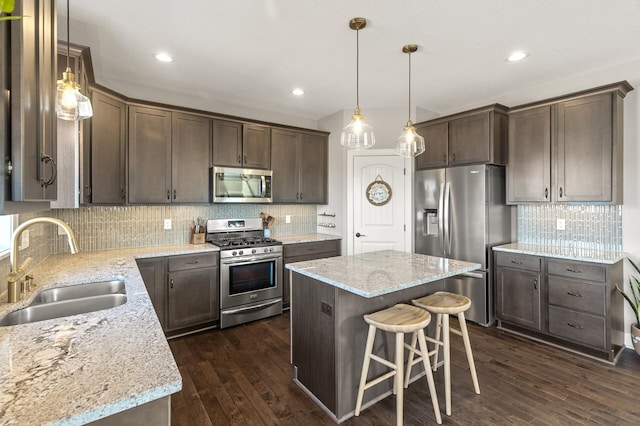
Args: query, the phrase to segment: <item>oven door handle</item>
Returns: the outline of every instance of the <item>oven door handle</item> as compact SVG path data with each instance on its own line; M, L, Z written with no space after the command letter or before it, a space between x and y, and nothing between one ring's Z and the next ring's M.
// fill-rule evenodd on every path
M273 305L279 303L283 299L279 298L264 303L236 309L224 310L220 313L225 314L231 314L244 313L261 309L265 307Z
M249 263L259 261L268 260L281 259L282 257L279 253L278 255L266 256L255 256L248 258L239 259L231 260L226 260L228 259L221 260L221 264L228 264Z

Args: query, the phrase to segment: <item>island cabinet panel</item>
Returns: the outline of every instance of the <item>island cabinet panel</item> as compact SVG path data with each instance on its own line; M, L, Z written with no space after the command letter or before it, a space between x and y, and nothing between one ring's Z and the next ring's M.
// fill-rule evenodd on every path
M341 239L334 240L289 244L285 244L283 248L283 267L288 263L292 263L304 261L332 257L341 255ZM285 269L283 275L283 306L288 307L290 303L290 286L291 284L289 271Z
M326 204L327 198L327 188L328 166L327 157L328 141L325 135L315 134L283 129L272 129L271 142L271 152L273 175L273 202L293 203Z
M162 109L131 106L129 110L129 121L128 136L129 146L128 150L129 198L129 203L147 203L162 204L171 202L171 112Z
M353 416L367 337L368 325L364 320L364 315L445 289L443 279L372 298L366 298L293 271L293 281L291 305L291 324L292 362L295 368L295 381L303 386L329 411L336 422L341 422ZM393 359L395 340L393 333L383 333L379 331L376 336L375 350L380 356ZM392 393L392 381L388 380L366 391L364 395L363 404ZM371 362L369 379L389 370L381 364ZM412 379L424 373L422 364L413 366ZM435 321L431 321L426 335L435 335ZM406 342L411 338L407 334Z
M211 119L202 116L173 112L172 117L172 162L171 167L172 189L172 202L208 203L210 198L209 189L209 162L211 146Z
M126 203L126 136L127 132L126 123L126 104L114 96L96 91L93 91L91 95L92 106L94 115L90 120L90 133L87 143L90 154L90 163L85 165L90 177L83 185L84 203L117 205Z
M167 331L174 331L194 326L211 324L219 319L219 280L218 255L213 253L204 254L175 256L168 258L167 290Z
M507 167L508 204L532 202L603 202L620 205L623 200L623 183L622 179L623 161L623 103L626 93L633 89L626 81L514 108L509 111L509 161Z
M538 331L542 329L541 314L542 258L538 257L507 255L500 253L497 255L496 282L496 315L499 320L512 323Z
M165 273L166 264L164 256L159 258L155 258L137 259L136 261L144 282L146 288L155 310L163 331L166 327L166 296Z
M499 328L514 331L612 363L624 347L623 297L614 289L623 282L622 263L604 264L504 252L495 253L496 265L496 313ZM537 294L532 297L531 282L536 279L543 284Z
M507 107L497 104L484 107L416 124L417 132L425 138L426 151L416 158L416 170L428 169L471 164L492 164L505 165L507 160Z

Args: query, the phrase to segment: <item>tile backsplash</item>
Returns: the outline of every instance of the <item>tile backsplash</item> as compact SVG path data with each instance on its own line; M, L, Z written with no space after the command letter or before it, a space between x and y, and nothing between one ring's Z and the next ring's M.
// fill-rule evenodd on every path
M570 247L580 249L622 252L622 205L571 205L549 204L528 204L517 206L517 235L518 242L554 246ZM565 230L558 230L558 219L564 219Z

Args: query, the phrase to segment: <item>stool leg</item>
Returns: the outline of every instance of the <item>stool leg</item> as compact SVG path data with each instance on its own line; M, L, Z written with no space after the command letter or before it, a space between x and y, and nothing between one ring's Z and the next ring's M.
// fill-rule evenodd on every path
M405 374L404 385L404 389L408 388L409 380L413 362L415 354L413 351L409 351L409 357L407 362L407 366ZM415 333L412 333L412 337L410 345L411 347L415 348L418 339L418 335L417 332L413 332Z
M370 354L372 353L375 337L376 331L376 327L372 325L369 325L369 328L365 351L359 388L357 397L357 401L355 411L355 416L359 416L361 408L364 391L370 363Z
M466 354L469 366L471 373L475 393L480 395L479 385L476 372L474 360L467 328L465 319L464 312L458 313L459 324L460 322L460 328L464 344Z
M422 358L427 379L432 402L437 423L442 425L442 422L434 381L433 375L428 354L428 346L427 346L423 329L418 331L418 338L420 346L422 353Z
M396 333L396 343L395 341L396 352L395 357L396 373L394 377L394 385L396 392L396 406L397 426L403 426L403 385L402 380L403 376L404 340L404 333Z
M441 340L442 318L442 314L437 314L435 341L439 341ZM432 367L433 371L437 371L438 358L439 350L438 345L435 345L436 353L435 351Z
M444 358L445 392L446 413L449 417L451 414L451 381L450 372L451 368L450 361L450 343L449 320L449 314L442 314L443 334Z

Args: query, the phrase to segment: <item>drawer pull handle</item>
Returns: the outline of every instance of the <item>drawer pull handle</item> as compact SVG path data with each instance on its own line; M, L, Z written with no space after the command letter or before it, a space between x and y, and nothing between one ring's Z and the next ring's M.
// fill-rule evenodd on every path
M170 288L173 289L174 287L174 281L172 278L170 281Z
M521 265L524 263L521 261L520 261L511 260L511 263Z
M196 260L194 261L188 261L187 264L190 265L194 265L199 263L200 262Z
M567 292L568 295L575 297L581 297L583 296L579 293Z
M568 272L575 273L582 273L582 271L580 270L568 268L566 269Z
M582 325L578 325L570 323L567 323L567 325L573 328L579 329L583 329L584 327Z

